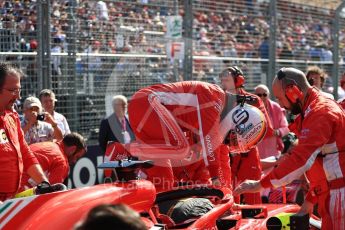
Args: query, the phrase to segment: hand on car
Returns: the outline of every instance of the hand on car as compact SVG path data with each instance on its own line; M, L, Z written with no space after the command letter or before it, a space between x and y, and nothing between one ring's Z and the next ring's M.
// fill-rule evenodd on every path
M253 193L258 192L262 190L262 187L260 181L250 180L246 180L243 182L238 186L236 188L233 193L235 197L243 193Z
M298 215L302 216L306 214L311 214L313 210L314 204L306 200L305 200L301 207L299 211L296 215Z

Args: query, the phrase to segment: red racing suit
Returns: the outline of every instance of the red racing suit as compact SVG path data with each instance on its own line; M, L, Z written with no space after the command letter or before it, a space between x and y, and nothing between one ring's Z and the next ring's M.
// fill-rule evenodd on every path
M182 166L179 166L179 161L177 160L172 160L173 172L175 181L174 185L182 184L199 185L209 184L210 182L210 177L209 172L205 166L205 164L203 160L202 159L190 164Z
M262 172L259 152L257 147L253 147L248 153L244 153L231 155L231 171L233 182L233 186L235 187L242 182L247 179L254 180L260 180ZM247 102L250 104L258 108L264 114L267 124L268 128L266 132L266 136L274 135L273 134L274 131L264 104L260 98L256 95L249 93L242 89L240 89L238 93L241 95L245 95L250 96L256 98L254 103ZM261 197L260 193L243 193L243 202L247 204L257 204L261 203ZM235 197L236 202L239 203L241 198Z
M3 115L0 115L0 201L3 201L14 196L18 192L21 183L24 165L26 169L35 164L38 164L38 162L34 155L30 150L24 138L23 131L21 130L20 121L16 112L6 111Z
M211 178L208 170L205 166L203 159L195 154L192 155L197 158L188 160L193 163L187 164L181 160L171 160L173 168L174 181L174 185L183 184L190 184L194 185L203 184L209 184ZM229 158L229 146L221 144L220 147L220 179L225 187L231 188L231 174ZM114 161L126 159L132 155L125 149L124 145L118 142L113 142L109 144L108 143L104 159L105 162L110 161ZM111 177L112 170L104 170L105 177Z
M320 92L313 88L308 90L303 108L301 119L301 127L298 144L294 147L284 161L282 162L261 180L261 184L264 188L273 187L279 187L288 183L302 175L305 172L310 184L310 190L306 200L318 203L319 213L322 219L322 229L345 229L345 180L344 176L345 172L345 114L340 105L333 100L320 95Z
M203 82L190 81L156 85L139 90L132 98L128 110L130 122L137 139L136 142L128 144L130 154L145 159L149 159L154 160L155 166L151 169L147 170L148 178L155 184L157 191L170 190L173 184L174 177L170 159L178 160L190 158L193 151L190 151L191 147L186 137L185 132L191 132L199 137L201 148L201 155L203 159L211 177L219 177L220 168L219 159L219 150L218 148L222 141L219 132L220 115L224 106L225 98L225 93L219 86Z
M59 183L63 183L67 177L69 172L69 164L68 159L63 150L63 144L60 140L60 142L42 142L36 143L29 145L30 148L36 157L44 172L48 179L51 184ZM37 185L30 177L27 173L24 172L22 182L22 190L28 189L33 187Z

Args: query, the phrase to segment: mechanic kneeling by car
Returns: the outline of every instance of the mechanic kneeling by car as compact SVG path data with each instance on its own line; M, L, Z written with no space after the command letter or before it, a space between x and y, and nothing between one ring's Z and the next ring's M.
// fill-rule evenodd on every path
M36 157L46 175L49 179L50 183L54 184L57 183L63 183L68 176L70 165L72 165L86 153L87 149L85 139L78 133L73 132L64 136L63 141L53 142L41 142L29 145L30 148ZM24 173L22 178L21 191L32 187L37 185L33 179L26 173Z

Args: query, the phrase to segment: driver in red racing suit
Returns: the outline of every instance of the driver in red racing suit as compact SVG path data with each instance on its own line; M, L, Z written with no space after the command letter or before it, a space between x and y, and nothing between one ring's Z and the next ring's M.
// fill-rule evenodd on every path
M203 82L191 81L185 81L176 83L155 85L142 89L135 93L130 102L128 110L130 122L136 137L137 141L125 145L126 149L133 155L143 159L150 159L155 162L155 166L146 171L149 180L154 183L158 191L170 190L173 187L174 177L171 160L179 160L183 159L184 164L196 163L185 159L194 159L192 148L189 143L184 132L191 132L199 137L200 153L214 185L221 185L225 186L227 182L222 180L226 177L229 181L230 175L230 170L229 166L223 171L220 164L219 147L228 131L231 127L231 119L220 119L222 113L228 113L232 109L225 104L229 100L233 100L234 96L226 93L219 86Z
M188 160L192 163L186 164L185 160L171 160L172 167L174 178L174 186L183 185L189 185L191 184L196 185L209 184L210 180L210 175L208 170L205 166L204 160L200 156L200 149L190 151L198 151L191 154L194 158ZM126 159L132 157L130 153L125 149L124 144L117 142L113 142L108 144L106 150L104 158L104 162L111 161L116 161ZM223 178L223 175L221 174L220 180L224 182L223 185L226 187L231 188L231 182L229 162L229 158L227 159L220 159L220 162L222 170L227 176ZM105 178L112 178L112 170L106 169L104 173ZM144 179L147 178L145 172L141 170L138 170L139 176ZM188 142L192 146L198 142ZM223 167L223 161L226 164ZM223 145L220 146L223 147Z
M195 134L200 136L200 140L202 147L202 155L214 184L220 185L219 176L219 153L217 149L223 138L219 135L219 127L220 117L225 99L225 92L216 85L200 82L187 81L169 84L157 85L142 89L135 93L130 102L128 110L130 122L132 126L138 142L128 144L130 153L143 159L154 159L155 167L145 171L148 173L148 179L154 183L158 191L171 190L174 181L174 177L170 159L184 159L189 157L191 147L183 131L191 131Z
M318 210L322 220L322 229L345 229L345 138L345 114L340 105L333 100L325 97L321 95L319 90L310 86L303 72L293 68L283 68L278 72L277 76L273 82L273 92L279 101L280 105L290 110L294 114L301 114L301 126L298 143L280 163L277 167L273 169L270 173L259 181L247 181L238 186L233 193L240 194L244 192L259 192L262 188L279 187L287 184L298 177L305 172L310 184L310 191L305 202L302 206L300 213L303 214L312 211L313 203L318 202Z

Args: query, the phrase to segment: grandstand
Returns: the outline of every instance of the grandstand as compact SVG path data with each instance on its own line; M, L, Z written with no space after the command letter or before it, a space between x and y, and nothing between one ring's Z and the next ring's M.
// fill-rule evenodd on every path
M275 16L277 20L275 31L276 37L272 38L270 31L271 20L270 13L270 0L222 0L218 1L204 0L195 0L189 6L182 0L99 1L87 0L51 1L49 7L50 13L44 18L42 2L29 0L1 1L0 30L0 45L1 59L12 61L21 67L25 73L22 96L35 95L43 88L49 87L56 91L58 100L57 110L66 115L73 130L78 131L89 137L90 143L95 139L101 118L111 111L109 100L114 94L123 94L129 97L137 90L150 84L192 79L218 83L217 75L227 64L239 64L247 75L247 86L249 90L259 83L266 83L272 73L269 69L269 42L276 40L276 69L288 65L305 70L308 65L315 64L325 69L330 77L327 87L331 86L333 59L335 10L342 1L323 1L283 0L277 1ZM167 46L173 42L187 42L191 38L169 38L165 36L167 28L167 17L174 15L186 17L188 9L192 9L190 19L193 23L192 28L184 27L184 34L192 33L193 59L193 66L187 67L183 65L186 60L173 60L167 50ZM340 64L345 60L345 19L340 17L339 44ZM343 66L339 65L338 73L343 72ZM191 75L186 74L186 68L190 68ZM48 22L48 26L43 23L44 19Z
M335 9L342 1L340 0L315 0L311 1L305 0L290 0L291 2L296 3L308 5L314 6L318 7L323 8Z

